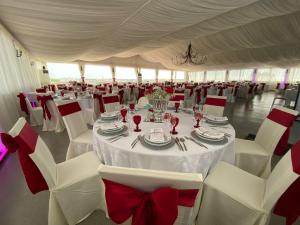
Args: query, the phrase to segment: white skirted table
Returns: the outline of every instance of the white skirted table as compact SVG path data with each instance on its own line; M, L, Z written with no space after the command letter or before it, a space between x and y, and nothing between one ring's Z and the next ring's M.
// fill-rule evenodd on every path
M109 137L96 133L101 123L95 122L93 129L93 144L94 149L105 164L114 166L136 168L171 171L195 173L201 173L204 177L208 174L209 170L215 166L218 161L222 160L234 164L234 150L235 130L229 123L225 128L213 128L231 134L226 143L218 144L212 144L204 143L209 149L204 148L189 140L185 141L188 151L180 151L177 145L174 145L167 149L163 150L154 150L150 149L139 142L136 145L132 150L131 148L131 144L137 136L137 135L149 132L151 128L162 128L167 130L167 126L163 123L143 122L143 120L147 114L147 110L141 110L135 113L142 115L142 121L140 125L142 132L134 132L133 130L135 126L132 120L132 114L129 114L128 123L125 124L129 127L129 135L111 143L107 138ZM181 111L178 113L168 111L180 118L179 124L176 129L178 132L177 137L190 136L193 129L194 124L192 115ZM205 123L202 123L202 126L209 126Z

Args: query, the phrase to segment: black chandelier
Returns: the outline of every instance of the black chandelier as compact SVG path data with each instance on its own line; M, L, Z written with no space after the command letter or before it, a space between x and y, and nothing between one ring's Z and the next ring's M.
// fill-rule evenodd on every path
M179 65L187 64L188 65L200 65L205 64L207 60L207 56L203 56L198 53L197 51L192 48L192 44L190 42L188 46L188 47L185 53L183 54L178 55L172 58L172 62L173 64L178 66Z

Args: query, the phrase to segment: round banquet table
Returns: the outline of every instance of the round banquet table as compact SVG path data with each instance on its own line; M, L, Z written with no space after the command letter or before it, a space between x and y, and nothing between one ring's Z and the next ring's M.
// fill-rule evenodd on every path
M111 143L108 139L107 141L108 136L104 136L97 133L101 123L96 121L93 128L93 147L99 157L105 164L115 166L121 167L138 168L170 171L194 173L201 173L204 178L212 168L221 160L233 164L235 159L234 149L235 131L233 127L229 124L224 128L213 128L231 134L226 144L209 144L206 142L201 142L208 147L208 149L204 148L189 140L185 141L188 151L180 151L176 144L169 148L164 150L153 150L138 142L135 147L131 150L131 144L138 135L149 132L151 128L163 128L166 132L167 126L162 123L144 122L143 120L147 114L147 110L141 110L135 113L142 115L142 121L140 124L141 132L133 132L135 126L132 122L125 123L128 127L129 135ZM179 117L180 121L176 129L179 133L173 137L178 137L191 136L194 124L192 115L181 111L178 114L173 111L167 111ZM132 121L132 115L130 113L126 121ZM208 126L208 124L203 121L202 126Z

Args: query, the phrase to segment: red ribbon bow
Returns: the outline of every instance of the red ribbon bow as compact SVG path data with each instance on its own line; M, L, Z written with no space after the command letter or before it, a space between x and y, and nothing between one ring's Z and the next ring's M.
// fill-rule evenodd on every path
M120 104L123 104L124 90L121 90L117 93L119 94L119 98Z
M199 104L201 100L201 89L197 89L195 90L196 94L196 104Z
M37 100L41 102L41 106L43 110L43 118L46 119L46 114L48 118L50 121L51 119L51 114L47 106L46 102L52 100L53 100L52 96L48 95L44 96L37 96Z
M49 189L47 184L42 174L39 169L33 161L30 156L30 154L34 153L36 144L37 142L38 136L32 128L28 123L26 123L19 134L19 135L14 138L8 134L4 133L0 133L0 137L4 145L10 153L14 153L18 150L19 159L26 182L31 192L35 194L41 191Z
M26 98L24 94L22 93L20 93L20 94L16 96L19 98L20 106L21 110L27 114L28 115L29 113L26 102L25 98Z
M105 193L108 212L110 217L115 223L120 224L126 221L132 216L132 225L173 225L178 215L178 205L188 207L193 207L197 195L199 190L197 189L178 190L170 187L165 187L154 190L152 193L146 193L130 187L104 179L103 179L105 186Z
M99 105L99 109L101 113L104 113L105 111L103 102L102 95L100 94L93 94L94 99L98 99Z

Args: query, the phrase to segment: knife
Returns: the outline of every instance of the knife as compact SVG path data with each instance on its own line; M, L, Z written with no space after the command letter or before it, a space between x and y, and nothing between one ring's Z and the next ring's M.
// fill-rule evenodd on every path
M181 151L184 151L182 146L181 145L179 140L177 136L175 139L176 144L177 144Z
M204 147L204 148L208 149L208 147L201 143L190 137L185 136L185 138L192 141L200 146Z

